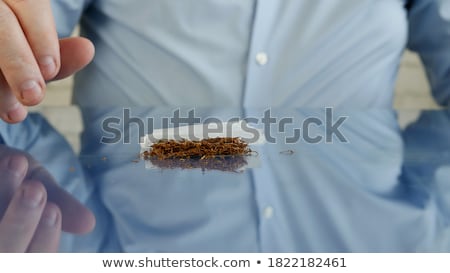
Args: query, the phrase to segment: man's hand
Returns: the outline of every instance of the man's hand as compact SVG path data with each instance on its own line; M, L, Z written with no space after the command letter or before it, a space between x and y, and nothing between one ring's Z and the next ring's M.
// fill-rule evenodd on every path
M16 123L25 119L27 112L25 106L31 106L39 104L44 99L46 81L61 79L70 75L81 69L92 60L94 53L94 48L91 42L86 39L77 37L58 40L50 3L50 0L1 0L0 5L0 118L10 123Z
M74 233L85 233L92 230L96 220L90 211L57 185L49 173L28 155L16 150L0 145L0 252L57 252L59 245L59 241L62 230Z

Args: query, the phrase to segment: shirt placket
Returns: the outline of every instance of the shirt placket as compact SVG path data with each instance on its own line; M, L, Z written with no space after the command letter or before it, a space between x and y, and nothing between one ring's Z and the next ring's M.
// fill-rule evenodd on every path
M256 0L252 30L248 53L246 77L243 96L243 104L245 107L267 105L267 89L261 89L260 79L269 76L271 61L271 53L269 48L270 36L276 17L276 13L279 4L277 0Z

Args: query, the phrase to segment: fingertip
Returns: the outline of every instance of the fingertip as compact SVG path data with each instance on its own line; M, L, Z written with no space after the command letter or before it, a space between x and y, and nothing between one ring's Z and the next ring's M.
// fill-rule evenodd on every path
M21 122L26 119L28 113L25 107L18 102L9 110L7 110L7 112L0 115L2 119L3 120L8 123L13 124Z
M42 214L41 221L42 225L43 225L48 228L60 228L61 226L61 211L59 207L55 204L50 202L49 201L46 205Z
M55 58L51 56L43 56L38 59L38 63L43 77L46 81L53 79L57 74L59 70L60 66L59 63L56 58Z
M47 192L44 186L41 182L31 180L27 180L22 186L20 198L21 198L20 201L22 205L28 208L42 208L42 204L46 203L47 197Z
M95 53L95 47L91 41L85 38L81 37L71 37L71 38L60 39L60 46L61 66L58 75L53 79L62 79L75 73L86 66L93 60Z
M87 54L90 58L89 57L89 62L94 58L95 54L95 46L92 42L91 40L84 38L82 39L86 40L86 47L88 50L88 54Z
M42 81L30 80L21 84L19 88L19 95L17 98L23 105L28 106L34 106L40 103L44 99L45 89L45 83Z
M25 177L28 170L28 160L24 155L20 154L14 154L9 157L8 161L8 165L9 171L15 175L15 176L23 179Z
M82 235L89 233L95 228L96 224L96 219L94 215L90 210L85 207L81 208L77 208L80 210L77 213L76 219L69 219L66 217L71 217L71 215L63 214L62 221L62 229L67 232L75 234Z
M88 223L87 227L84 233L88 233L92 231L92 229L93 231L96 225L96 219L93 213L89 210L88 211L87 215Z
M41 253L48 252L52 253L58 251L59 244L61 233L61 211L59 207L53 203L50 202L46 203L39 221L39 223L36 229L32 240L29 246L27 251L34 253L38 252Z

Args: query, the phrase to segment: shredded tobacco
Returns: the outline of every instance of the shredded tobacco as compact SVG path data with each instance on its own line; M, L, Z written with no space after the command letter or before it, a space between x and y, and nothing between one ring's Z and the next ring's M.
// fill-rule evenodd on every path
M248 146L248 144L238 137L233 138L229 137L220 137L216 138L204 139L199 141L179 140L161 140L151 146L150 151L145 151L143 154L144 159L157 159L161 160L182 158L187 159L191 158L204 160L205 159L221 156L242 156L251 154L252 150Z

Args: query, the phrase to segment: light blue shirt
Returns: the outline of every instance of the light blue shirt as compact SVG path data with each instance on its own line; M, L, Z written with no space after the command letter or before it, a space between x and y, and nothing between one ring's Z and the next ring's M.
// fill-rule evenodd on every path
M450 105L450 0L179 0L154 0L150 1L132 0L52 0L59 34L63 36L69 35L81 16L82 33L94 42L97 49L95 60L76 77L74 101L83 106L108 105L245 106L306 106L310 107L341 106L362 108L371 107L391 107L398 66L403 50L407 47L421 54L435 95L440 104Z

